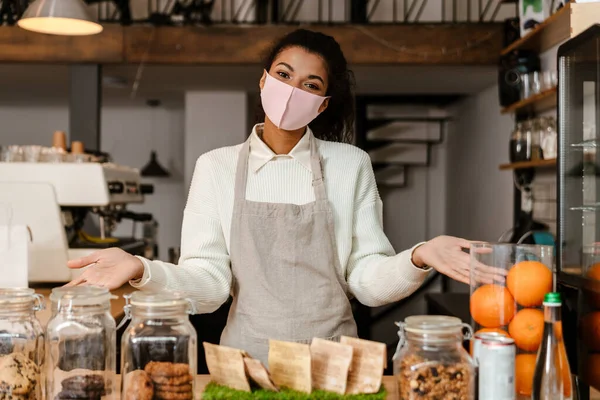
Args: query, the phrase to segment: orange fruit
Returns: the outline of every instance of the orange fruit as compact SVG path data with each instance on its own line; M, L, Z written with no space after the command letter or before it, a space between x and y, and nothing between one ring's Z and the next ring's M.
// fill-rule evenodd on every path
M589 351L600 351L600 312L596 311L597 312L592 312L584 316L581 321L581 333L583 340Z
M586 274L587 277L591 279L600 280L600 263L595 263L597 264L593 264L588 270Z
M517 347L525 351L532 352L537 351L542 340L544 328L544 316L543 312L537 309L523 309L518 312L510 323L508 329L510 335L514 340Z
M515 387L517 395L530 396L532 392L533 381L537 356L534 354L521 354L516 356L515 361Z
M586 359L584 361L583 375L583 379L591 386L599 390L600 390L600 354L588 354Z
M470 301L470 310L472 318L480 325L487 328L497 328L508 324L514 316L515 308L514 300L507 288L498 285L490 284L486 284L476 289L471 296Z
M552 271L540 262L534 261L524 261L516 264L512 267L508 273L506 280L507 287L517 303L524 307L533 307L542 305L545 294L552 291Z
M585 293L587 299L590 306L597 309L600 308L600 293L588 288L584 288ZM590 279L600 281L600 263L596 263L591 266L586 273L586 277Z
M511 336L504 330L497 328L484 328L475 332L474 336L480 333L484 333L493 332L498 333L504 336L509 337ZM470 354L473 354L473 340L471 340L470 347Z

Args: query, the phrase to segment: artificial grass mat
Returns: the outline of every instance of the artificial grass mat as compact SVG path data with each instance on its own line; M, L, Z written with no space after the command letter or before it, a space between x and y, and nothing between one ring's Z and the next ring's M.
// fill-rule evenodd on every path
M231 399L240 400L245 400L249 399L258 400L305 400L309 399L332 400L385 400L387 395L386 389L382 385L379 392L374 394L342 395L335 393L317 390L309 394L288 389L281 389L280 392L274 392L262 389L255 389L251 392L240 391L216 384L212 381L206 387L202 395L202 400L227 400Z

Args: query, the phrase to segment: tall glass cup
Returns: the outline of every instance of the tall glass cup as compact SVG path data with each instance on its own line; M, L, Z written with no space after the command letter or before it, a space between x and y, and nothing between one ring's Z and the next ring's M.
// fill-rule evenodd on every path
M547 293L553 291L554 284L553 263L553 246L482 243L476 243L471 246L470 297L470 313L474 332L496 332L513 339L517 348L517 355L515 361L515 387L518 397L528 398L531 394L531 387L533 376L529 379L528 375L534 372L537 352L543 338L544 316L542 309L543 296Z

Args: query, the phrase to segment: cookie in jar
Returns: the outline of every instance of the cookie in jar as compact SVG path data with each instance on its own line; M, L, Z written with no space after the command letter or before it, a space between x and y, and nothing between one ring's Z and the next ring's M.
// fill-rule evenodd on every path
M43 308L43 297L34 293L34 289L24 288L1 288L0 293L0 399L8 398L15 399L41 399L44 393L41 370L44 362L44 332L34 313Z
M197 369L197 333L189 321L189 314L193 312L193 307L190 301L178 293L166 292L149 293L145 292L136 292L127 298L125 309L126 318L131 320L122 337L122 391L121 395L123 400L150 400L154 398L188 400L194 399L194 379Z
M112 297L109 291L103 288L81 286L54 288L50 296L52 311L52 316L46 328L46 398L54 400L71 399L118 400L118 394L115 390L116 376L116 324L110 312L110 301Z

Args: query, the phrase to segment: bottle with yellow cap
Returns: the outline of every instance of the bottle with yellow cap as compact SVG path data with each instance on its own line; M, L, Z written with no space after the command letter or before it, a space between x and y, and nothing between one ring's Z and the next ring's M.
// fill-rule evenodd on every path
M542 343L538 351L536 364L533 381L532 396L532 400L569 400L573 399L573 389L571 373L564 344L561 317L561 297L560 293L552 292L545 295L543 304L544 306L544 315L545 323Z

